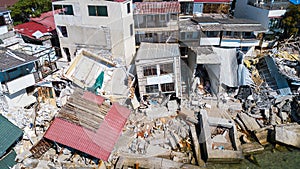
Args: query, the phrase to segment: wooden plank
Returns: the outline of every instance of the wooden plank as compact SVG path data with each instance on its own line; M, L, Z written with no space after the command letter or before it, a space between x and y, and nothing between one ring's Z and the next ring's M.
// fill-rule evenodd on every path
M271 131L272 130L274 130L274 127L272 126L266 126L268 127L261 128L254 131L254 133L256 137L260 144L265 145L266 145L270 142L268 142L268 137L270 137Z

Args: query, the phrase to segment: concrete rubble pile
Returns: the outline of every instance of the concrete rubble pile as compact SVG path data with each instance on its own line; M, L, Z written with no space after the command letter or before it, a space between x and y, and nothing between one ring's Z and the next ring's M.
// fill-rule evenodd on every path
M61 108L65 105L74 90L72 84L66 81L64 74L59 72L54 76L56 81L62 81L61 86L51 86L57 94L55 98L55 105L38 101L26 108L4 108L1 113L24 132L22 140L17 143L14 148L17 155L15 160L19 163L13 168L66 168L70 167L121 168L129 167L156 168L195 168L205 165L205 162L240 162L244 157L264 150L264 146L270 144L284 144L300 148L300 124L300 86L299 53L295 53L295 49L287 53L281 51L299 46L299 42L287 44L279 50L272 50L269 57L277 66L277 72L266 67L269 63L260 64L264 57L246 60L245 64L251 73L254 84L236 87L220 86L218 88L224 87L215 96L209 80L196 77L194 83L190 85L192 90L187 99L181 99L171 96L147 97L138 102L134 91L130 91L130 96L134 96L138 104L131 107L131 113L108 161L102 161L96 158L46 139L44 135ZM107 105L111 105L112 100L128 99L129 89L125 96L112 95L108 92L98 92L106 99ZM278 76L271 78L266 78L266 72L272 74L278 73L286 78L286 84L276 82ZM278 88L283 84L284 88ZM130 84L127 88L134 86ZM130 107L130 103L125 106Z
M150 159L155 158L157 159L161 158L165 160L171 160L174 165L179 166L183 164L191 164L195 165L197 162L193 149L193 144L192 137L190 134L190 128L193 124L185 120L184 116L180 113L178 105L176 100L168 100L166 101L154 99L149 99L146 103L133 113L129 117L123 136L127 138L126 141L120 141L123 143L118 146L116 146L115 159L122 158L122 160L115 161L117 166L124 166L126 162L133 158L137 160L144 158L149 159L149 164L157 165ZM120 140L122 140L121 136Z

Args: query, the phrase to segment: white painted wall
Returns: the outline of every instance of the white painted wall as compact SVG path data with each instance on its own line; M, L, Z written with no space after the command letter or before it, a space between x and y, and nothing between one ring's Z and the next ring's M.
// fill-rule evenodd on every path
M135 36L130 36L130 24L133 24L133 19L132 6L131 1L121 2L115 2L100 0L68 0L64 1L58 1L53 3L53 5L62 4L73 5L74 16L72 15L56 15L54 16L56 24L57 25L67 26L67 30L69 35L68 37L60 37L61 47L69 47L71 56L78 48L75 44L82 44L87 46L86 49L89 49L88 46L92 46L94 51L96 48L103 49L111 49L112 54L114 59L120 59L128 65L135 53ZM108 17L94 16L88 16L88 5L100 5L107 6ZM129 2L131 8L130 13L127 13L127 5ZM108 28L105 34L104 27Z
M22 107L27 106L35 102L36 102L36 97L35 97L32 95L28 95L26 91L26 89L23 89L13 94L4 94L6 100L8 105L11 107Z
M220 37L212 38L205 37L201 37L200 40L200 46L213 45L219 45L220 41Z
M246 40L242 41L244 40L234 39L228 39L224 40L224 38L221 42L221 45L219 46L224 47L244 47L259 46L259 40Z
M270 18L273 17L279 17L285 14L286 10L270 10L269 13L268 17Z
M237 0L235 9L234 16L238 18L242 18L251 19L257 21L262 24L262 26L266 29L268 29L269 19L271 17L278 17L282 16L285 12L287 10L270 10L264 9L257 7L252 6L247 4L248 0Z
M12 94L18 92L18 91L26 88L35 84L35 79L33 74L30 74L26 75L11 81L6 83L9 93Z
M8 31L7 25L3 25L5 26L0 26L0 35L7 33Z

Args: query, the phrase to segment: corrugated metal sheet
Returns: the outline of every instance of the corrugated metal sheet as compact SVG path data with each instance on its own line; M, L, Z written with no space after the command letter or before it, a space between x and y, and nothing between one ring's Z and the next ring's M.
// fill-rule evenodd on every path
M287 81L279 72L279 70L274 59L275 58L269 57L271 56L267 56L264 58L265 60L271 75L275 80L277 85L277 88L281 95L286 95L291 94L291 90L290 89Z
M113 103L113 104L107 115L106 114L104 121L100 125L99 129L95 132L92 131L80 126L70 123L59 118L55 118L52 124L47 131L44 137L46 138L62 144L83 152L95 157L106 161L109 157L112 150L120 135L122 128L123 128L130 113L130 110L122 106L117 103Z
M52 31L53 29L43 25L39 23L37 23L33 21L31 21L21 24L17 25L14 27L17 32L21 34L35 39L35 38L32 34L36 32L36 31L40 31L42 33L46 33Z
M143 60L149 60L165 58L179 57L180 55L179 47L178 44L174 44L156 43L141 43L140 47L138 50L136 58L136 61Z
M136 2L134 8L134 14L155 14L172 13L179 13L180 11L180 3L178 2Z
M58 9L60 10L56 10L43 13L38 17L34 18L31 18L30 20L41 24L53 30L55 29L55 25L54 16L53 14L57 14L62 10Z
M23 135L22 130L10 122L10 121L0 114L0 157L4 155L8 148L9 148Z
M0 168L3 169L10 169L16 164L18 164L15 161L16 155L15 151L11 150L13 151L10 151L7 155L3 156L0 160Z
M29 64L37 60L38 60L38 58L18 51L12 50L6 49L8 48L0 47L0 71L3 72L23 65ZM21 60L14 57L8 54L11 52L17 56L17 57L21 58ZM22 60L23 58L25 61Z
M98 95L96 95L91 92L84 92L83 97L85 99L93 102L99 105L101 105L104 101L105 99L102 97Z

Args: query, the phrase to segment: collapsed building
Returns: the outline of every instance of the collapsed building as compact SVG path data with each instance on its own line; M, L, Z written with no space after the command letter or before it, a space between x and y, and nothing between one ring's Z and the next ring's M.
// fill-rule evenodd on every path
M53 4L54 9L60 12L53 17L60 22L57 26L65 57L70 62L64 68L32 83L24 89L35 101L18 109L7 109L4 105L1 113L25 132L21 140L20 131L5 150L5 155L0 158L0 166L8 161L17 168L58 168L73 167L124 168L128 167L143 168L197 168L211 162L240 162L245 156L262 151L265 145L279 143L299 147L299 120L299 53L296 52L299 47L299 41L288 43L265 53L256 51L254 47L260 44L259 32L264 31L261 24L247 20L231 18L225 18L221 15L213 17L197 17L181 22L178 30L180 43L147 43L141 41L135 60L135 65L129 66L133 47L133 27L131 23L132 10L130 2L126 1L91 1L83 4L73 1L58 1ZM168 34L164 36L159 32L151 39L150 34L156 26L153 19L158 18L165 21L173 20L176 28L179 6L177 2L165 9L145 4L152 9L143 11L136 16L152 22L146 22L146 29L136 29L141 36L144 32L146 40L160 42L175 40ZM111 7L122 9L118 14L126 16L122 29L128 29L120 44L116 45L115 22L105 23L115 15ZM228 14L230 0L215 4L200 0L195 3L194 12L202 12L198 9L204 4L203 13L223 11ZM100 46L96 39L86 40L90 35L81 37L84 41L73 41L71 35L84 28L99 31L103 38ZM18 61L17 66L22 67L26 63L25 58L14 51L10 52L5 49L3 58ZM88 26L83 24L80 17L87 17L99 21L107 27ZM78 19L77 26L65 25L65 21ZM127 54L122 53L126 46L127 42L131 44ZM126 64L120 62L118 56L124 56ZM1 73L10 75L11 67ZM26 78L17 84L27 84ZM243 53L243 47L246 51L251 47L251 52ZM8 91L17 91L16 85ZM3 87L11 82L3 81ZM162 24L159 30L163 30L166 25ZM88 8L76 8L80 5ZM75 52L76 58L70 55ZM156 8L162 11L155 12Z

